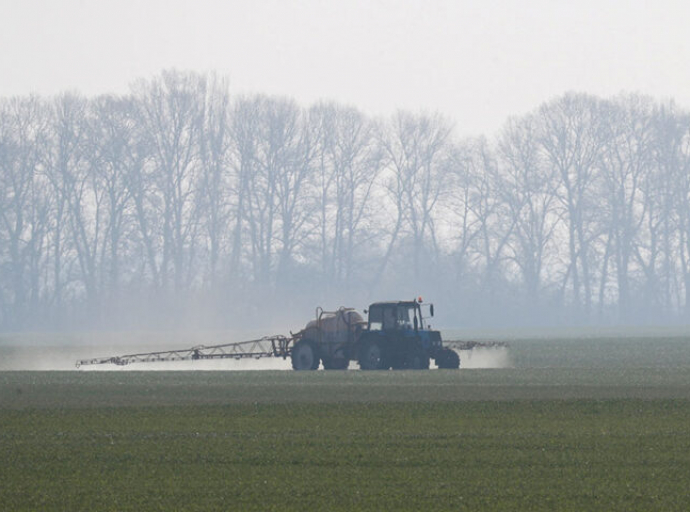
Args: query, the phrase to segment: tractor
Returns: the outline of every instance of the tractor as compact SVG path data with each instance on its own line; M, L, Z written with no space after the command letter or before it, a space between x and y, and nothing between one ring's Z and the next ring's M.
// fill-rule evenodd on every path
M460 360L456 351L443 346L440 332L430 328L423 314L423 305L428 311L428 317L434 317L434 304L425 305L420 298L410 301L380 302L373 303L363 312L369 316L367 322L353 308L343 308L329 312L317 308L316 319L308 323L305 329L293 335L295 342L291 352L292 367L296 370L316 370L322 362L324 369L346 369L351 361L356 361L362 370L407 369L428 369L433 358L439 369L459 369Z
M199 345L190 348L136 353L117 356L81 359L76 362L76 366L112 364L122 366L130 364L190 360L237 359L273 357L290 358L294 370L317 370L322 365L325 370L347 369L352 361L356 361L362 370L413 369L428 369L432 358L439 369L457 369L461 365L457 350L470 351L479 348L499 348L508 346L506 342L496 341L447 341L443 345L440 332L428 325L423 309L427 311L429 319L434 316L434 304L423 304L421 297L411 301L380 302L372 303L364 313L369 316L367 321L352 308L342 307L335 311L325 311L319 307L316 311L316 318L308 323L304 329L289 336L279 335L266 336L259 339L213 345Z

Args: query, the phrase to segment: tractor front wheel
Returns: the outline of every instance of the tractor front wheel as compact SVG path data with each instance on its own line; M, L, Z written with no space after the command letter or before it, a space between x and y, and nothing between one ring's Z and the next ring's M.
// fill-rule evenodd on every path
M319 359L316 354L315 345L309 340L301 340L293 348L291 356L292 365L293 369L298 371L311 370L316 370L319 365Z
M453 350L448 348L444 348L436 359L436 364L439 369L458 369L460 366L460 359L458 354Z

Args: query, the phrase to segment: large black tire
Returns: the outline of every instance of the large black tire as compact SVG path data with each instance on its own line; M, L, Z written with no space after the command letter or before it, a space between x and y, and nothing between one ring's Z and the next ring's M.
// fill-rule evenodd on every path
M319 359L316 353L315 344L309 340L301 340L293 347L291 357L292 365L293 369L298 371L315 370L319 367Z
M430 361L429 357L424 352L420 351L416 351L408 355L406 363L406 367L409 369L418 370L429 369Z
M436 359L436 364L439 369L458 369L460 366L460 359L458 354L453 350L448 348L444 348Z
M381 345L376 341L372 340L365 343L360 352L358 362L361 370L378 370L384 368L384 354Z

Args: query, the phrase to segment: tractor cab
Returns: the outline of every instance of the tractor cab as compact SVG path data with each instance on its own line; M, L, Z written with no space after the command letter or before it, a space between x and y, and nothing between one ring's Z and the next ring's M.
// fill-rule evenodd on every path
M381 302L372 304L368 310L368 327L369 331L404 331L409 330L417 332L426 328L420 302L415 300L413 301ZM430 305L430 313L433 317L433 305Z

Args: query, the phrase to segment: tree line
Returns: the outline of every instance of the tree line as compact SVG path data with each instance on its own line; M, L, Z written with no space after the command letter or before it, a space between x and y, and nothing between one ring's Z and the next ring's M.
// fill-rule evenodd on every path
M606 99L572 92L545 103L530 113L509 119L495 137L457 138L452 122L438 114L402 112L376 120L351 107L325 102L305 107L288 98L256 95L232 95L226 81L218 76L170 71L133 84L128 94L87 98L72 92L49 98L31 96L0 99L0 330L177 326L181 324L213 328L243 323L261 327L268 318L296 322L294 312L315 306L362 305L371 300L431 295L454 325L505 325L549 323L685 322L690 316L690 115L674 104L632 94Z

